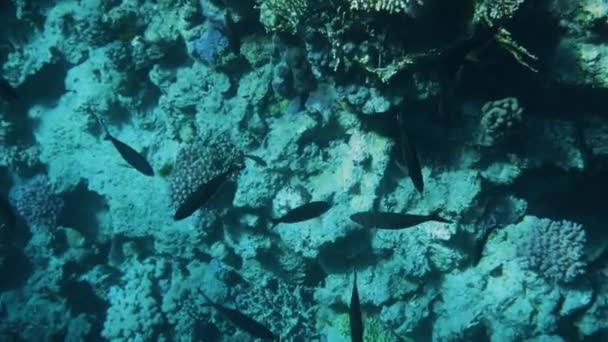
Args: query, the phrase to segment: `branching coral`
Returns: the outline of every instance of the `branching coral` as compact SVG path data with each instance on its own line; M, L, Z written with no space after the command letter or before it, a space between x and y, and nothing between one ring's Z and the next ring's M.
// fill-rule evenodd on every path
M363 342L396 342L400 340L390 332L382 321L374 317L366 317L364 320L365 328ZM346 337L350 337L350 329L349 316L346 314L341 314L336 317L335 325L342 336Z
M318 340L319 336L315 326L317 307L310 304L311 289L301 286L295 286L279 281L271 281L265 283L263 279L256 279L259 283L254 287L235 285L229 286L234 295L234 304L224 304L233 300L223 300L217 296L209 295L212 299L229 307L234 307L244 314L266 325L271 331L285 339L292 341L299 341ZM226 323L226 318L219 316L216 320L208 317L209 313L214 314L214 310L206 310L204 297L197 293L192 293L188 298L188 302L184 305L193 317L198 320L209 321L219 327ZM205 286L204 292L208 295L210 286Z
M499 100L486 102L481 108L482 116L480 126L480 131L477 140L478 145L490 146L502 140L511 133L515 127L521 122L522 118L523 109L516 98L505 98Z
M260 10L260 20L264 25L268 31L280 31L295 32L302 18L306 13L309 7L309 0L261 0Z
M486 20L492 23L504 19L508 19L512 18L515 13L524 1L525 0L488 0L481 2L478 8L478 14Z
M413 1L415 0L350 0L350 8L355 10L374 11L379 11L393 13L409 12L414 3L420 4L421 0Z
M553 282L569 283L585 272L584 251L586 240L585 232L580 224L568 221L552 221L548 219L534 219L529 222L530 226L528 233L518 242L516 251L524 268L534 270L544 277Z

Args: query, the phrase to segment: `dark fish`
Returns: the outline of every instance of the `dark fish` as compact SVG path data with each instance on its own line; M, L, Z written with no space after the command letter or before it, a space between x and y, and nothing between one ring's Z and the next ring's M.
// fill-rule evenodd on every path
M434 221L446 223L452 223L452 221L442 218L438 214L424 215L405 214L388 212L366 211L368 212L362 212L356 213L350 216L351 220L367 228L385 229L394 230L409 228L428 221Z
M477 242L473 255L473 257L472 264L473 262L473 267L476 267L480 261L483 255L483 252L487 243L487 242L494 231L498 228L498 224L495 224L488 227L482 236L479 242Z
M3 230L14 229L16 225L16 216L11 206L8 201L4 198L0 196L0 234Z
M243 166L239 164L234 164L224 172L216 176L209 181L200 185L198 189L190 194L183 203L180 204L173 218L177 221L184 219L190 216L207 202L221 187L230 177L235 171L241 170Z
M424 187L423 177L421 172L421 168L417 152L413 141L410 136L406 132L401 115L397 116L399 122L401 133L401 144L402 158L406 163L409 176L416 189L422 194Z
M265 340L276 340L277 337L267 328L262 324L243 314L237 310L225 307L212 301L206 294L201 291L202 296L208 301L208 303L233 323L240 329L246 332L253 337Z
M0 78L0 97L4 98L7 100L12 101L16 100L18 96L16 91L7 80L1 77Z
M151 166L147 160L138 152L128 145L119 140L115 138L110 134L108 129L104 122L99 118L97 118L104 130L106 134L105 139L110 140L124 160L131 166L141 173L148 176L153 176L154 172Z
M261 157L253 155L245 154L244 157L249 159L253 161L258 165L264 167L268 166L267 165L267 164Z
M354 276L354 282L352 290L351 299L349 309L349 315L351 338L352 342L362 342L364 333L364 327L360 305L357 284L357 276L355 271Z
M283 216L277 219L272 220L273 224L270 229L272 230L277 225L280 223L294 223L308 220L314 218L318 217L323 214L331 208L332 204L328 202L324 201L314 201L305 204L301 206L295 208L291 210Z

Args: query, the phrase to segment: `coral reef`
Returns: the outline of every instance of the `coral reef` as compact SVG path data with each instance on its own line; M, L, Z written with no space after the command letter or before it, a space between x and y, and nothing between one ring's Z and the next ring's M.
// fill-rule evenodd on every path
M347 308L356 270L367 341L543 341L608 340L607 221L603 212L608 164L608 120L604 109L608 79L608 6L605 0L557 1L490 0L460 2L424 0L217 0L33 1L13 0L0 4L0 18L8 29L0 31L0 193L11 205L0 211L0 304L0 340L251 341L245 329L205 301L204 296L266 326L283 341L349 341ZM395 214L438 215L446 222L429 221L404 230L373 229L353 223L350 216L361 211L383 211ZM173 220L174 211L193 191L237 163L240 172L187 220ZM105 122L111 135L144 156L159 176L143 177L128 166L107 140L99 121ZM310 201L331 202L331 209L316 218L272 226L273 220ZM416 191L404 162L415 147L425 191ZM12 210L20 219L11 224Z

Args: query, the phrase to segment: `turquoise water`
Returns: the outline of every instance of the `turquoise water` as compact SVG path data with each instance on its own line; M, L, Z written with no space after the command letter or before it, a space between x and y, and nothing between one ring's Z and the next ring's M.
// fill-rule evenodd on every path
M608 122L605 103L608 96L608 3L602 0L560 1L489 0L450 2L438 0L209 0L35 1L9 0L0 5L0 341L604 341L608 340L608 240L605 198L608 191Z

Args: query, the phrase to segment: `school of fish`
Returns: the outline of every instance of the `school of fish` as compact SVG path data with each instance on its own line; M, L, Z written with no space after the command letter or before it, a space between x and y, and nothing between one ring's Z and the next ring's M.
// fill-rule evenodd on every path
M397 230L411 228L428 221L434 221L448 224L453 222L442 217L437 213L420 214L389 212L372 210L350 214L350 220L365 229L376 229ZM245 168L244 163L235 163L208 181L202 184L177 206L173 219L177 221L184 220L203 207L236 175ZM396 119L399 130L400 161L396 160L397 165L408 175L417 191L422 195L424 191L424 183L419 156L413 138L406 128L403 116L397 114ZM215 302L204 293L200 293L212 307L237 327L251 336L264 340L277 340L278 336L263 324L235 309L230 308ZM151 177L155 175L153 168L144 155L126 143L114 137L103 120L96 117L104 134L104 139L110 141L120 157L131 167L143 175ZM269 232L281 224L293 224L317 218L330 211L333 206L332 201L316 200L291 209L280 217L269 219ZM357 273L354 269L352 290L349 308L350 331L352 342L364 341L364 325L357 284ZM16 224L15 213L6 198L0 198L0 231L9 229ZM10 102L19 101L18 92L8 81L0 77L0 98ZM258 166L266 167L267 163L259 156L244 154L244 158L251 160ZM478 263L479 255L474 262Z

